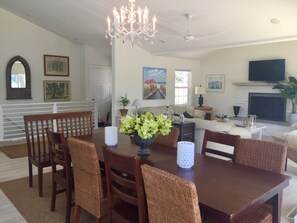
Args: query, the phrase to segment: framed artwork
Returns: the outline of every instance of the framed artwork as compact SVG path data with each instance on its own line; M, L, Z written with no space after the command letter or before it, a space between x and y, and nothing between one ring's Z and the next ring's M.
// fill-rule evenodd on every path
M207 75L206 78L206 91L213 92L224 92L225 79L225 75Z
M68 101L72 98L70 96L71 90L70 85L70 81L63 81L47 80L43 82L44 84L44 101L48 102L51 101Z
M48 55L44 55L44 75L47 76L69 76L69 57L65 56Z
M167 69L163 68L145 67L143 67L143 99L145 100L158 99L165 99L166 97L166 79Z

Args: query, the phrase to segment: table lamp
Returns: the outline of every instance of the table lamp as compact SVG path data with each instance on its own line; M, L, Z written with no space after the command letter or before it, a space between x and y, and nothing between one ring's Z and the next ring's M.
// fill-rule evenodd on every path
M134 106L136 106L135 116L136 115L137 117L138 113L138 106L141 106L140 100L139 99L135 99L132 104Z
M203 104L203 99L202 95L205 94L206 94L206 90L204 86L203 88L201 85L199 87L195 87L195 94L199 94L200 95L198 99L198 103L201 108Z

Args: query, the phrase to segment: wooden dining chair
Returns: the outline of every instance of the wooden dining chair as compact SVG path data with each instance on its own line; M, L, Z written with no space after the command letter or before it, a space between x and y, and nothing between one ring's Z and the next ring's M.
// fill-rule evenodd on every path
M155 139L154 144L157 144L166 145L173 148L177 148L177 144L178 140L179 132L178 128L172 127L170 132L169 134L164 136L162 135L158 135Z
M284 174L286 162L287 153L287 149L285 145L275 143L271 142L252 139L240 139L235 158L235 163L236 163L268 171L281 174ZM244 217L240 222L245 223L251 222L264 223L272 222L272 205L268 202L267 202L257 210Z
M198 223L202 222L200 215L199 202L195 184L193 182L186 180L162 170L152 167L145 164L141 166L143 178L147 203L148 209L148 214L149 222L170 222L187 223L189 222L194 223Z
M65 222L70 223L71 210L72 202L72 193L74 190L73 174L71 164L71 159L70 154L66 140L63 133L59 133L51 131L47 128L46 129L47 137L50 150L50 154L52 167L52 184L51 211L55 211L56 199L56 195L63 192L66 192L66 217ZM62 169L57 170L57 166L61 166ZM63 187L58 190L57 186Z
M140 158L138 157L124 156L110 150L108 147L104 146L103 149L104 159L106 171L107 183L107 187L109 203L109 211L108 213L110 222L125 223L131 222L135 223L136 222L143 223L147 222L147 214L144 193L143 183L142 176L140 168Z
M223 159L230 160L234 161L237 147L238 147L240 136L236 135L226 134L227 133L216 132L208 130L205 130L205 131L202 148L202 154L212 156ZM221 149L216 149L219 148ZM222 150L224 149L225 151Z
M102 220L103 217L107 215L108 205L108 200L106 194L104 194L104 184L102 180L101 175L98 158L95 146L94 144L81 140L74 138L68 138L67 140L70 152L73 165L75 195L74 223L79 223L80 211L82 207L84 209L93 215L94 215L98 223Z

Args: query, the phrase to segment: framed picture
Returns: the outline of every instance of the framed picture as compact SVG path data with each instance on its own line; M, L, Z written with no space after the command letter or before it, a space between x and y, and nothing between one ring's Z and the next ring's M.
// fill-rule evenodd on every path
M65 56L48 55L44 55L44 75L47 76L69 76L69 57Z
M225 75L207 75L206 84L206 90L210 92L224 92L225 79Z
M44 101L48 102L49 101L68 101L72 98L70 96L71 90L70 85L70 81L51 81L47 80L43 82L44 84Z
M158 99L165 99L166 97L166 79L167 69L163 68L145 67L143 67L143 99L145 100Z

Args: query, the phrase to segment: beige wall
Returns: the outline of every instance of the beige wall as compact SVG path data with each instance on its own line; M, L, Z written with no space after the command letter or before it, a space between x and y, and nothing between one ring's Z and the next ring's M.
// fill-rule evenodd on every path
M86 94L86 76L88 65L93 64L111 66L111 55L103 55L99 52L89 47L80 45L65 39L8 12L0 8L0 50L0 104L9 103L43 102L43 80L67 80L71 81L71 100L85 100ZM6 100L6 78L5 74L7 62L16 55L22 56L28 63L31 70L32 92L32 100ZM44 76L43 59L44 54L69 56L70 64L70 77L60 77Z
M174 102L174 71L178 69L192 70L192 87L197 85L200 72L200 65L199 61L173 58L169 57L153 56L139 47L135 46L132 49L129 41L124 44L117 40L113 45L113 90L113 106L113 117L119 114L118 111L120 107L119 101L121 96L127 95L131 102L130 106L127 108L134 111L134 106L131 105L134 99L140 99L143 106L153 106L166 105L168 99L172 105ZM156 67L167 68L167 74L166 83L167 91L166 100L143 100L143 96L142 92L143 88L143 67ZM197 97L193 96L191 104L197 104ZM191 93L194 93L193 88Z
M201 74L199 82L204 85L206 84L206 75L213 74L221 74L225 75L225 93L219 93L209 92L204 96L206 105L214 107L214 114L222 113L230 115L233 115L232 105L238 105L242 106L240 115L247 115L247 99L248 92L262 92L270 93L279 92L276 90L272 90L272 86L266 87L241 87L233 85L234 82L244 82L248 81L248 62L252 60L261 60L282 58L286 59L286 76L291 76L289 75L297 76L297 65L296 61L297 57L297 41L289 41L291 42L274 43L240 47L219 50L204 57L200 60L201 64ZM288 100L288 107L287 112L289 112L291 106Z

